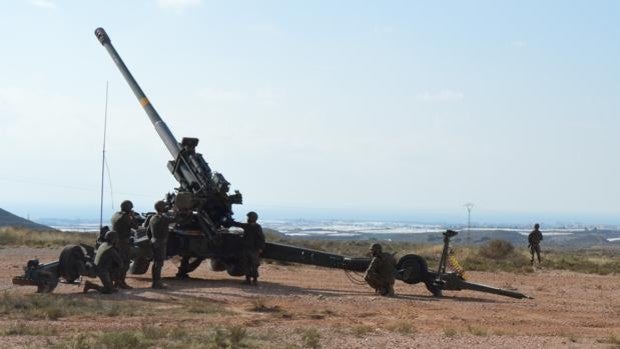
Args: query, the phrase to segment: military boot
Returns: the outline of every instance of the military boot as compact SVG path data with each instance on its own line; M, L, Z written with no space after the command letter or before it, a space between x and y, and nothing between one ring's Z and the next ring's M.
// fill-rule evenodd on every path
M130 290L128 289L133 289L134 288L130 286L124 281L126 280L121 280L116 282L115 281L114 288Z
M87 293L89 290L93 289L97 289L96 285L89 281L85 281L83 290L82 291L83 293Z
M166 289L167 287L164 283L159 280L153 282L151 288L154 289Z
M251 285L256 286L258 285L257 279L258 278L254 277L251 282Z
M176 279L181 280L185 280L190 279L190 276L186 273L179 271L175 276Z

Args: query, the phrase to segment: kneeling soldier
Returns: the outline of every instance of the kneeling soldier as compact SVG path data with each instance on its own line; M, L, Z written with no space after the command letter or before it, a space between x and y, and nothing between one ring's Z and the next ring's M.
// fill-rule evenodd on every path
M394 275L396 267L396 262L394 258L391 254L382 252L382 246L376 243L371 246L370 251L373 257L364 277L365 281L373 288L374 288L376 293L385 296L394 296L394 291L393 286L395 282L395 278Z
M169 225L176 220L174 216L165 215L166 209L166 205L164 201L157 201L154 206L156 213L149 221L149 228L151 235L151 239L153 250L152 283L152 288L157 289L161 289L166 287L161 281L161 273L166 257L166 253L169 231Z
M118 251L115 246L118 240L118 236L116 232L110 231L105 234L104 241L97 250L94 261L97 275L100 279L104 287L102 287L92 282L86 280L83 291L86 294L90 289L94 289L101 293L108 294L118 291L113 286L113 280L116 281L124 274L124 263Z

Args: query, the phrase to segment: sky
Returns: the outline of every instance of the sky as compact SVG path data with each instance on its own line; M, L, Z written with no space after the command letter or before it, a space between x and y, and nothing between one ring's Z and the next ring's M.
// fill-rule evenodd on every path
M112 1L18 0L0 2L0 188L0 207L20 215L34 217L90 218L99 216L101 165L106 86L109 82L107 152L109 175L105 182L104 210L107 217L125 199L132 199L138 211L146 211L176 185L165 164L171 158L114 63L92 33L101 26L153 104L179 141L183 136L200 138L198 151L244 195L244 205L235 210L238 217L253 209L267 217L393 219L435 222L466 220L465 202L473 202L472 221L552 221L620 223L619 109L620 73L620 3L613 1L381 1L259 1L155 0Z

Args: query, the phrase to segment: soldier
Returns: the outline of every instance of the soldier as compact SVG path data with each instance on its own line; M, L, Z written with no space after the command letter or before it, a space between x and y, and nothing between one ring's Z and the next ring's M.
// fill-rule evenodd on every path
M538 263L541 264L540 247L540 243L543 239L543 236L539 229L540 225L536 223L532 232L528 236L528 248L530 248L531 256L531 265L535 264L534 263L534 255L537 254Z
M94 289L101 293L108 294L118 291L114 288L113 281L124 273L124 263L115 245L118 241L118 237L117 233L113 231L110 231L105 234L104 240L97 250L94 261L97 275L100 279L103 285L103 287L89 281L86 281L84 286L83 293L87 293L90 289Z
M112 230L118 234L118 239L117 248L122 259L124 271L118 282L115 286L124 289L131 289L132 287L128 285L125 280L126 274L129 268L130 262L130 245L131 229L137 227L133 210L133 205L131 201L126 200L121 203L119 212L114 213L111 219L112 226Z
M245 284L257 285L258 272L258 268L260 264L259 256L265 245L265 238L261 227L257 222L258 216L256 212L251 211L247 215L247 223L243 223L233 222L232 225L234 226L243 228L242 245L242 257L241 262L245 272Z
M382 245L375 243L371 245L370 250L372 257L370 264L366 271L364 278L369 285L375 289L375 293L385 296L394 296L394 290L393 286L395 282L395 278L394 275L396 267L396 262L392 254L382 252Z
M154 206L156 214L150 218L149 227L151 235L151 241L153 249L152 282L152 289L162 289L167 287L161 282L161 273L166 256L166 252L169 230L169 225L175 221L176 217L167 215L165 214L166 210L166 203L163 201L157 201Z

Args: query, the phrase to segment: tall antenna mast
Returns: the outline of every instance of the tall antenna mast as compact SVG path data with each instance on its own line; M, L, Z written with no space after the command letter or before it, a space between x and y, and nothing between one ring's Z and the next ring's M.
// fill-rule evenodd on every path
M104 184L105 171L106 157L106 147L107 125L107 121L108 99L108 87L109 83L107 80L106 83L105 102L104 123L103 141L102 152L101 178L100 204L100 224L99 228L102 229L103 225L102 226L103 218L103 206Z
M467 210L468 215L467 232L466 241L467 239L467 244L470 244L471 242L471 231L470 233L471 227L471 212L474 206L474 204L470 202L464 204L464 206Z

